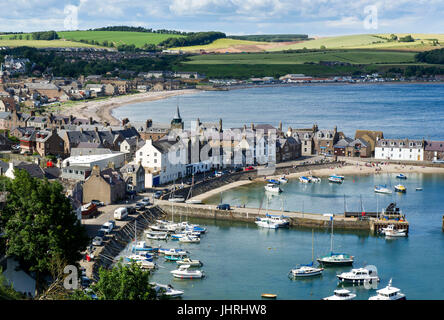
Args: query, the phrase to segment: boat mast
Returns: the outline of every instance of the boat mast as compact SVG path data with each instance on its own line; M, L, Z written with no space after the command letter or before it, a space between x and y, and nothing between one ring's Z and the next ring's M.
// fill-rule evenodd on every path
M333 224L334 218L332 213L331 220L331 253L333 253Z
M312 264L314 264L314 229L312 229Z

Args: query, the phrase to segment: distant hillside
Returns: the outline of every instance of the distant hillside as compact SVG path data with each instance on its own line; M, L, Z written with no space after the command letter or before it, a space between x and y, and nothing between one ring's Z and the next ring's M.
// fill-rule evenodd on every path
M234 36L230 36L228 37L232 39L243 40L253 41L268 42L287 42L298 41L307 40L309 35L301 34L266 34L264 35L252 35Z

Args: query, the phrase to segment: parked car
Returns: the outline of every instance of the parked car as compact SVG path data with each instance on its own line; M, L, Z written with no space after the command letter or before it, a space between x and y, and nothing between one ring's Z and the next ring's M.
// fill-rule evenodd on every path
M92 244L95 246L101 246L103 241L103 238L99 236L97 236L93 239Z
M92 201L90 202L98 207L104 206L104 202L97 200L90 200Z
M148 197L144 197L141 201L138 201L146 206L148 206L150 203L150 201Z
M113 224L111 224L108 222L107 222L103 224L100 230L104 231L105 234L108 234L112 232L113 228Z
M246 171L250 171L254 170L254 167L250 166L248 167L247 167L243 170Z
M230 205L228 204L219 204L217 207L218 210L230 210Z
M111 224L113 229L115 228L116 224L117 223L113 220L109 220L108 223Z
M215 177L221 177L223 174L224 173L220 171L216 171L214 174Z
M158 199L162 196L163 192L161 191L156 191L154 194L154 198L157 199Z
M135 205L136 210L141 210L145 209L145 204L141 202L137 202Z

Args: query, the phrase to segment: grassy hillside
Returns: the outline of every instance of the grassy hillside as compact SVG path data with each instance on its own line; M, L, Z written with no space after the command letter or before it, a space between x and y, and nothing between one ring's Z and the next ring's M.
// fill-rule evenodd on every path
M116 47L121 44L130 45L134 45L139 48L146 44L152 44L156 45L165 40L169 38L178 37L184 37L181 35L139 32L115 31L67 31L65 32L58 32L59 36L64 39L80 41L81 40L94 40L103 43L103 41L113 42Z
M239 54L200 55L192 56L186 64L213 64L289 64L318 63L321 61L337 61L355 64L386 63L404 63L415 62L414 57L415 53L411 52L382 51L364 50L336 50L328 51L289 53L261 53Z

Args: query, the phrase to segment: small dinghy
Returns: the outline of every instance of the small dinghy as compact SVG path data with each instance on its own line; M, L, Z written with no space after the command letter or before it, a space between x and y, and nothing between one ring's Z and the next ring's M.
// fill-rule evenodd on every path
M318 183L320 183L321 182L321 178L314 176L310 176L307 178L309 178L311 182Z
M145 231L145 235L147 239L158 240L167 240L168 236L168 234L167 232L151 231Z
M266 191L275 193L279 193L282 192L282 191L279 186L273 183L270 183L268 184L264 187Z
M278 179L280 183L284 184L288 182L288 179L284 176L283 176Z
M203 266L203 263L199 260L193 260L189 258L183 258L182 260L178 260L175 262L179 265L189 265L191 267L199 267Z
M389 188L388 189L386 185L377 185L379 186L375 186L374 191L375 193L388 194L392 194L392 192Z
M204 272L199 270L189 270L190 266L191 265L180 265L178 269L170 271L170 272L175 278L186 279L199 279L204 277Z
M181 237L179 240L179 242L186 243L198 243L200 242L200 238L198 237L188 235Z
M408 178L403 174L401 173L397 175L396 178L405 180L406 179Z
M276 299L277 297L277 295L275 294L268 293L265 293L261 294L262 299L263 298L270 299Z
M423 191L423 188L422 187L418 187L417 186L416 191Z
M341 184L343 183L343 179L341 177L335 176L330 176L328 179L329 182Z
M310 179L304 176L300 176L302 177L299 177L299 181L302 183L310 183L311 181Z

